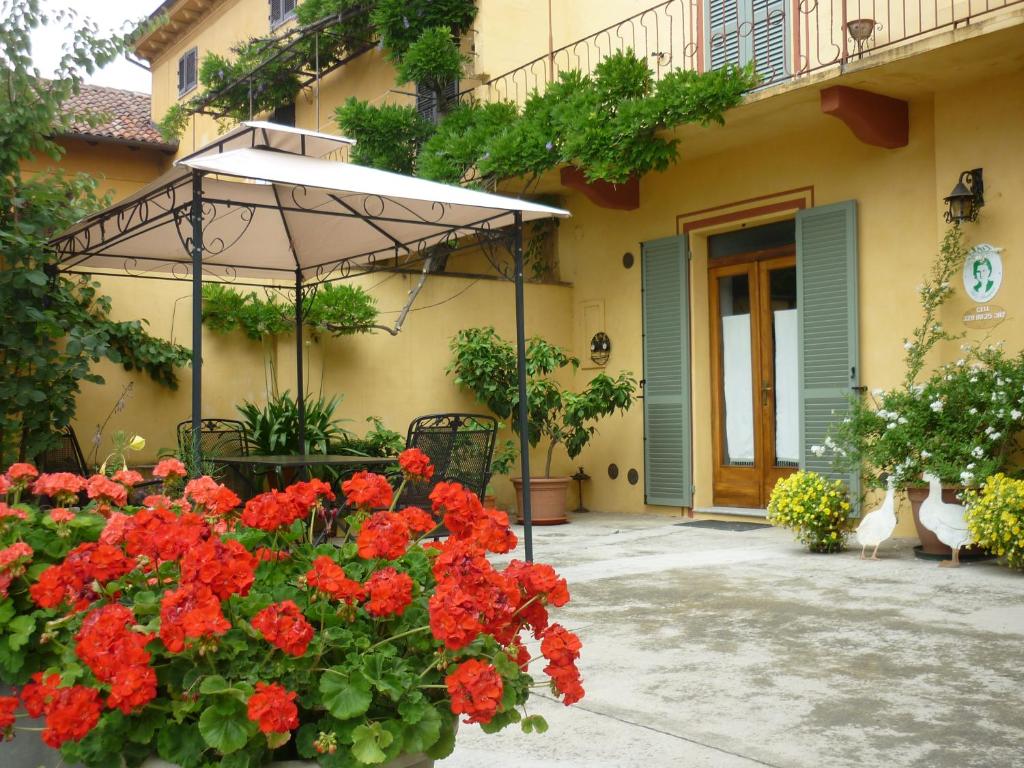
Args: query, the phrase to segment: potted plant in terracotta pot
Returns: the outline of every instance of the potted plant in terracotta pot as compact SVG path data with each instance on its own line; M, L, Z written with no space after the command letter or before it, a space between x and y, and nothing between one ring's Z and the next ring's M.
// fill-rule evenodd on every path
M943 501L959 503L963 490L994 474L1011 470L1016 464L1014 455L1024 428L1024 353L1007 357L999 344L982 347L965 346L963 358L938 368L920 384L875 393L855 403L847 420L838 425L826 446L836 451L840 464L849 467L859 465L871 481L890 471L906 488L924 555L949 556L950 550L919 522L918 511L929 490L920 481L925 472L936 475L943 483Z
M0 696L0 740L14 736L22 718L44 718L41 739L68 763L100 768L303 765L425 768L452 751L458 717L495 731L519 721L525 731L545 731L544 721L521 710L534 684L523 633L533 634L556 694L568 705L582 698L578 637L548 620L548 607L568 602L567 584L549 566L513 561L501 571L490 565L487 554L508 552L517 544L505 514L484 507L476 496L455 483L438 483L430 499L451 535L442 543L425 543L437 523L421 508L395 509L396 494L385 477L362 471L342 484L349 511L345 540L316 546L311 527L335 492L318 479L258 495L242 506L237 496L207 476L188 481L182 495L153 494L139 507L126 506L126 488L114 480L94 484L85 508L44 510L21 501L29 488L60 503L88 482L73 476L37 476L22 464L0 478L0 682L18 686L17 696ZM431 477L434 468L415 448L402 454L403 481ZM170 480L185 475L181 463L171 459L157 472Z
M625 412L633 404L637 384L629 372L622 372L615 379L602 373L594 377L581 392L573 392L563 387L554 377L561 370L576 371L579 360L539 337L532 337L527 346L528 437L531 447L547 441L544 476L530 478L533 522L540 525L566 523L566 492L571 481L570 477L551 477L552 461L556 447L563 446L571 459L577 457L595 433L597 420L616 412ZM501 418L508 419L514 431L520 429L515 418L518 406L516 354L513 345L499 337L493 327L462 329L451 341L452 360L446 371L454 375L456 383L472 392L481 403ZM511 478L517 492L519 509L522 510L521 479Z

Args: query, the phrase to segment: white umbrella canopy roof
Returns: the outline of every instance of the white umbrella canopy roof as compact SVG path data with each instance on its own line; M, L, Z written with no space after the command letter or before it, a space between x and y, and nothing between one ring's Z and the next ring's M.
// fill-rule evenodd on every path
M191 278L192 173L202 173L203 217L203 279L232 282L244 278L322 281L389 259L414 258L422 249L455 238L490 235L514 223L516 211L526 220L569 215L567 211L521 200L419 179L292 151L326 152L351 141L269 124L249 123L181 161L175 167L125 201L83 220L52 242L62 269L71 272L110 272L137 276Z

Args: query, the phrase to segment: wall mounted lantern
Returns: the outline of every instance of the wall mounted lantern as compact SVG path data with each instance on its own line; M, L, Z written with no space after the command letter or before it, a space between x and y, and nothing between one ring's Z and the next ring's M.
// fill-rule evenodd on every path
M610 356L611 346L610 338L603 332L598 332L593 337L590 343L590 355L591 359L595 364L603 366L607 363Z
M973 222L977 220L979 209L984 206L984 188L982 168L962 172L956 185L948 197L944 198L947 208L945 215L945 220L950 223L958 223L967 221Z

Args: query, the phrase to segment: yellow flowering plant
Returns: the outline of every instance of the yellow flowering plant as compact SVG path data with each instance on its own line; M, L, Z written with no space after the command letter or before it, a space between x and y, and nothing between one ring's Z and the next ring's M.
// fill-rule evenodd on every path
M1024 480L1012 479L1001 472L989 477L980 489L967 491L964 498L967 509L967 521L972 536L979 546L1002 558L1009 567L1024 570Z
M773 525L793 530L797 534L797 538L813 552L829 553L843 551L849 530L849 515L851 507L846 486L841 480L830 480L815 472L799 471L790 476L779 480L773 489L768 506L767 519Z

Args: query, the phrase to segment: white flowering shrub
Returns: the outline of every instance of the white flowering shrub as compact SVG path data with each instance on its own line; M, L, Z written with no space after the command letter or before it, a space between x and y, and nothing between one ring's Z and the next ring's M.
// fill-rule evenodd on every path
M824 444L813 449L820 455L831 455L837 467L847 471L860 467L869 480L878 483L881 473L894 473L900 482L919 482L922 473L929 470L946 483L972 486L999 472L1011 470L1015 464L1012 454L1024 429L1024 353L1007 357L1000 344L983 347L965 347L965 357L938 369L923 383L888 391L874 390L870 396L854 399L849 416L835 427Z

